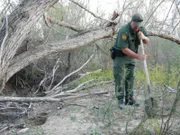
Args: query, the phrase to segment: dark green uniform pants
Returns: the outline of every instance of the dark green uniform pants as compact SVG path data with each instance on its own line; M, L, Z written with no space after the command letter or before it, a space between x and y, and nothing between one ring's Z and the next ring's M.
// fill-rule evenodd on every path
M128 98L129 99L133 97L133 89L135 74L135 70L136 60L126 56L122 56L124 57L116 57L113 61L114 74L115 84L115 90L116 96L118 100L119 103L123 103L124 98L125 96L125 101L128 102Z

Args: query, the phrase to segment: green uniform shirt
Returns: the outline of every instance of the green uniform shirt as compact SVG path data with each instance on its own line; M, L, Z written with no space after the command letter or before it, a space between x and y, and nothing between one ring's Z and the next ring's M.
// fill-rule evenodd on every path
M119 31L118 34L116 41L114 45L114 48L117 50L122 50L124 48L128 48L134 52L137 53L138 51L138 45L140 45L140 39L139 41L137 33L139 32L135 32L131 27L129 22L128 24L127 24L123 26L122 27ZM144 35L147 36L147 34L144 28L145 27L140 27L140 31L143 32Z

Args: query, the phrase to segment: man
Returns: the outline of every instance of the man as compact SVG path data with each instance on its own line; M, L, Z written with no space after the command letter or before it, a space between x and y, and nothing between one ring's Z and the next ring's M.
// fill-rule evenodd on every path
M118 34L116 41L113 47L113 53L114 59L113 57L113 62L115 85L115 91L118 102L118 105L120 109L124 109L126 104L127 105L132 105L139 106L135 101L133 97L133 87L134 83L136 59L141 60L146 60L147 56L148 55L138 54L138 47L140 44L140 40L144 41L143 42L143 43L148 44L150 40L146 37L147 35L143 27L141 27L141 24L143 20L143 17L138 13L137 13L132 16L132 20L127 24L123 26L122 27L119 31ZM125 104L124 101L124 97L125 99Z

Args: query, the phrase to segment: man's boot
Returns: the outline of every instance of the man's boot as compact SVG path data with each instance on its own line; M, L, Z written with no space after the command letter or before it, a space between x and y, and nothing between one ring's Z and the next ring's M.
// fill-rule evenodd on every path
M128 105L129 102L128 97L125 97L125 105Z
M125 105L123 101L118 101L118 106L121 110L125 108Z
M136 107L140 107L139 106L138 102L137 104L134 98L132 97L128 97L130 98L125 98L125 105L131 105Z

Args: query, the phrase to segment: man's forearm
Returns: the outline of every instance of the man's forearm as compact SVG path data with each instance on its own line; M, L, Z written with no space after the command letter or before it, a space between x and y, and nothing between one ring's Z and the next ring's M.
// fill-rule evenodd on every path
M149 44L149 38L147 37L145 37L142 39L144 44Z
M147 55L138 54L134 52L128 48L123 48L122 51L123 53L132 58L133 58L141 60L145 60L147 56Z

